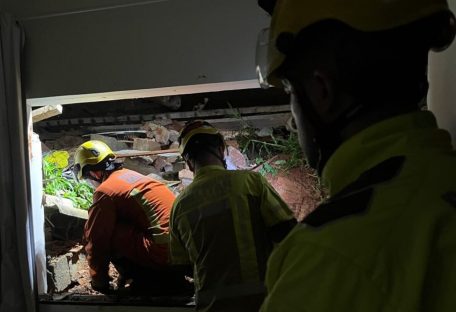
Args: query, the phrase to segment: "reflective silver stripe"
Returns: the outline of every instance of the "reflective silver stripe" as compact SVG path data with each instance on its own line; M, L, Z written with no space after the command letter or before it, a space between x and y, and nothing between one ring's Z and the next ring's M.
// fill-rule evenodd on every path
M195 260L198 254L198 249L197 251L196 245L194 241L194 237L192 232L192 228L187 218L186 217L182 217L182 227L186 229L188 229L189 233L183 237L181 237L181 239L186 240L190 246L187 246L189 251L189 253L188 257L193 264L193 269L195 273L198 272L197 269L196 262ZM194 274L194 281L195 289L200 289L201 285L197 274Z
M243 281L256 281L260 280L259 275L258 264L255 246L255 241L252 232L251 218L249 209L245 205L240 206L235 203L230 203L232 213L236 239L238 250L240 263L240 267Z

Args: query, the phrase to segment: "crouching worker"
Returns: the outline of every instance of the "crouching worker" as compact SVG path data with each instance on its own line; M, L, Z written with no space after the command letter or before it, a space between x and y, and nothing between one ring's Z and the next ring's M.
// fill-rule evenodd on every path
M194 279L196 294L196 311L258 311L265 295L264 278L267 260L274 243L279 242L290 230L296 222L289 208L261 175L250 171L227 171L224 159L225 144L222 135L208 123L203 121L195 121L185 126L179 138L181 154L192 172L196 173L193 182L177 198L172 211L170 224L171 240L171 258L175 264L192 264L194 268Z
M122 168L120 163L115 161L115 155L107 145L100 141L89 141L82 144L74 154L74 172L78 180L84 179L95 187L95 191L84 231L85 248L90 269L91 283L94 290L105 292L110 290L109 262L112 262L120 274L118 284L122 284L126 279L133 279L132 286L133 290L146 290L163 293L171 289L178 290L185 286L184 274L179 273L168 265L169 245L169 233L168 229L170 211L175 198L173 194L164 184L134 171Z

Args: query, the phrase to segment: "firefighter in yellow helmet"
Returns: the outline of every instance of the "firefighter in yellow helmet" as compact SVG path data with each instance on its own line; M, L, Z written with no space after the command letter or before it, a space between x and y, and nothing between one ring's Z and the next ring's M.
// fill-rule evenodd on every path
M270 30L262 32L258 42L258 71L261 84L281 86L290 94L292 111L302 147L310 164L319 170L323 183L329 188L329 197L284 239L271 256L266 277L268 294L261 311L456 311L456 155L447 132L438 128L433 114L426 110L428 52L443 50L452 42L455 32L455 19L445 0L259 0L260 6L272 15Z
M74 173L78 180L84 179L90 183L96 188L93 198L93 203L89 210L89 216L84 229L85 248L90 270L92 288L101 292L110 292L109 262L113 263L121 275L118 280L121 285L126 279L133 279L132 290L141 292L148 291L153 294L175 293L184 293L188 287L184 282L184 271L170 266L169 261L169 216L175 197L165 184L131 170L122 168L121 164L115 161L115 156L111 149L104 142L93 140L83 143L76 151L74 157Z
M216 128L203 121L195 121L186 125L180 136L180 151L188 166L195 174L194 180L177 198L173 206L170 223L171 243L171 258L174 264L179 265L191 264L194 269L194 279L196 294L196 311L257 311L265 296L264 277L266 262L274 243L279 242L296 223L291 211L278 195L260 174L249 171L229 171L225 169L224 155L225 145L223 137Z

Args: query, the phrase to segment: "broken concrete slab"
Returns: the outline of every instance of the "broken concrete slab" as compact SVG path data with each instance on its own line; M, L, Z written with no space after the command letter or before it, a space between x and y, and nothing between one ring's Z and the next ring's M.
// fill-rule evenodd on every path
M155 169L160 172L161 171L169 164L166 160L166 159L162 157L159 157L155 160L154 165Z
M48 269L48 284L50 292L60 292L65 291L68 287L77 282L78 278L78 272L81 270L86 269L87 265L86 255L83 252L83 246L76 247L78 248L73 248L67 253L63 255L51 258L48 261L47 267Z
M173 142L177 142L180 135L180 133L178 131L174 130L169 130L169 141L175 143Z
M143 151L152 151L161 150L161 144L151 139L145 138L147 139L141 138L134 138L133 144L133 148L134 150Z
M179 171L178 176L179 180L180 180L183 187L185 187L189 185L193 180L194 176L193 172L187 169L182 169L184 170Z
M150 173L158 174L159 172L153 165L154 160L150 157L146 156L140 156L142 157L126 158L125 159L123 163L123 167L127 169L133 170L142 174L145 175L152 174Z
M272 136L273 132L273 128L267 127L266 128L262 128L254 133L259 137L268 137Z
M55 239L62 240L79 240L82 236L85 223L88 218L88 212L85 210L74 208L72 201L68 199L45 194L43 197L43 204L46 219L51 228L49 237L50 236Z
M43 196L43 204L46 215L53 213L57 211L61 214L85 220L89 219L88 218L88 211L76 208L75 208L72 201L66 198L45 194Z
M121 150L128 149L128 145L124 142L121 142L116 139L112 137L96 134L91 134L90 136L90 140L98 140L103 142L107 144L113 151L117 151Z
M172 172L174 172L174 168L172 164L167 163L163 169L163 171L167 173Z
M185 169L186 165L184 161L179 161L181 162L175 162L173 163L173 167L172 171L176 172L180 172L181 170Z
M163 126L155 124L151 122L150 122L143 125L143 129L147 130L146 131L146 134L148 138L154 138L158 143L163 144L168 144L170 136L170 133L168 129Z
M244 155L237 149L232 146L227 146L227 154L226 158L230 160L230 161L237 169L242 170L248 168L247 161Z
M174 142L170 144L169 149L177 149L179 148L179 144L178 142Z
M67 150L71 148L77 147L86 141L87 140L85 140L79 136L65 135L64 135L54 140L46 140L46 146L51 150Z

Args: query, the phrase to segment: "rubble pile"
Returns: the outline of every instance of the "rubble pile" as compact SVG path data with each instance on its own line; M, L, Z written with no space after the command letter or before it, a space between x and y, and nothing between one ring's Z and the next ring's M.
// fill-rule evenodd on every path
M70 167L74 152L81 143L88 140L100 140L109 145L125 168L130 169L151 177L164 183L177 195L193 181L193 174L188 168L178 152L178 136L185 123L171 120L156 120L144 124L139 131L121 131L93 134L84 137L64 136L56 140L44 142L43 151L64 150L69 152ZM46 195L43 201L46 217L46 241L50 291L56 293L70 291L80 291L87 294L92 294L89 283L87 264L82 248L80 246L84 224L88 213L73 206L70 200ZM299 221L312 210L323 196L318 186L318 180L310 169L304 166L290 170L262 173L289 205ZM250 149L249 158L244 154L244 150L240 146L239 133L235 131L221 131L226 140L226 162L229 170L253 170L261 172L262 168L272 162L265 159L258 163L259 157L255 155L255 149ZM272 128L256 129L253 134L258 145L263 140L271 146L275 144ZM274 159L284 159L288 156L274 155ZM69 242L66 246L61 242Z

